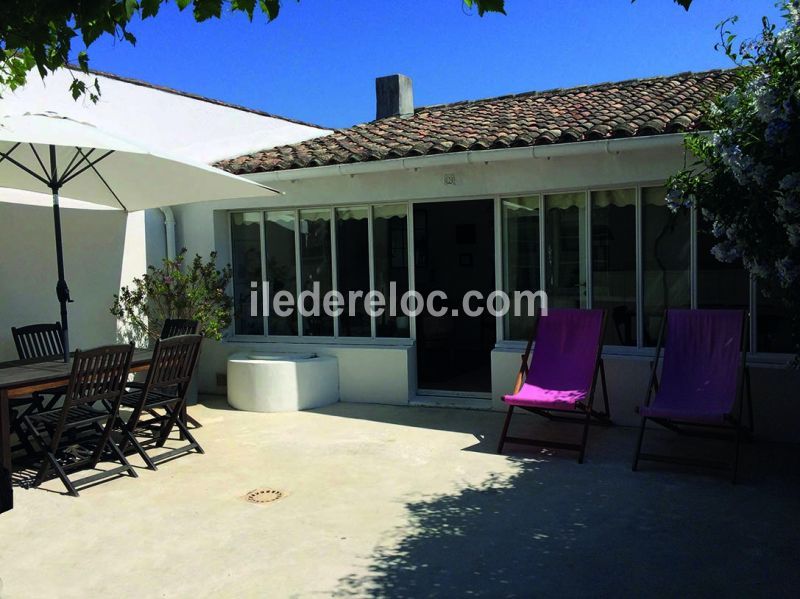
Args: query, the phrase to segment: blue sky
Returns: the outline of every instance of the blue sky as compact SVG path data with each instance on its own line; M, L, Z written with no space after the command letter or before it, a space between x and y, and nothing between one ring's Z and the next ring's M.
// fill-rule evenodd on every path
M778 12L771 0L696 0L688 13L670 0L549 0L507 0L508 16L492 15L483 18L465 14L459 0L286 0L279 19L269 24L257 17L252 24L240 15L226 15L222 20L197 24L189 13L179 13L173 4L165 7L157 18L134 24L132 30L139 40L136 48L105 38L90 48L91 67L327 126L342 127L374 119L374 77L398 72L413 77L416 106L553 88L730 66L727 58L712 48L719 37L714 26L726 16L740 15L736 30L743 38L758 33L762 14L778 22Z

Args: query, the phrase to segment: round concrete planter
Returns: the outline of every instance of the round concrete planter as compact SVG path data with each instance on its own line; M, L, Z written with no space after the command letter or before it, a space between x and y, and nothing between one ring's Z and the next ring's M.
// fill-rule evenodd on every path
M241 353L230 356L227 366L227 380L228 402L235 409L258 412L284 412L311 409L335 403L339 398L338 362L335 357L312 354L264 354Z

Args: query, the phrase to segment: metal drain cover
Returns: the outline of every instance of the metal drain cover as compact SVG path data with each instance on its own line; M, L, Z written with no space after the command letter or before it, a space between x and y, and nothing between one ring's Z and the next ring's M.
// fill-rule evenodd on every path
M282 492L277 490L263 488L250 491L246 494L245 498L248 502L258 504L264 504L273 502L279 499L283 496Z

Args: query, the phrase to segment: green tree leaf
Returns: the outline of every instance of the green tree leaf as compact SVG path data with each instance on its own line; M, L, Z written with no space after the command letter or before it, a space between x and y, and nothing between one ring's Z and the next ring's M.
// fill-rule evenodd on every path
M263 12L267 15L268 21L271 21L277 18L279 13L280 7L280 0L259 0L259 5Z
M252 20L256 5L256 0L232 0L231 5L233 11L241 11L247 14L248 18Z
M210 18L218 18L221 16L222 6L222 0L194 0L194 7L193 11L195 19L199 22L205 21Z
M477 7L479 16L483 16L488 12L493 12L505 14L505 0L464 0L464 3L468 8Z
M141 14L142 18L146 18L153 17L157 15L160 8L161 0L142 0L141 5Z
M687 11L688 11L693 1L694 0L674 0L675 3L682 7ZM637 0L631 0L631 3L633 3Z

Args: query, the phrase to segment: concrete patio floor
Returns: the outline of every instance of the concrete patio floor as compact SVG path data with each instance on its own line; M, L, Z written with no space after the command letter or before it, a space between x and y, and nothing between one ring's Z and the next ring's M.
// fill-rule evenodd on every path
M643 472L631 473L630 461L636 430L621 427L591 430L587 464L577 465L573 454L508 447L511 457L493 455L501 414L450 409L341 404L311 412L267 415L232 411L217 397L189 410L205 425L196 434L207 455L192 455L162 465L157 473L139 469L140 477L116 479L83 491L78 500L64 495L56 480L37 490L15 489L16 509L0 517L0 595L3 599L29 597L203 597L380 596L399 597L639 595L666 596L794 596L800 583L800 486L797 447L756 444L746 447L741 484L732 487L726 475L644 464ZM575 435L577 431L520 417L514 434ZM273 503L256 505L244 501L247 491L264 487L281 490L285 497ZM653 435L654 441L675 448L673 435Z

